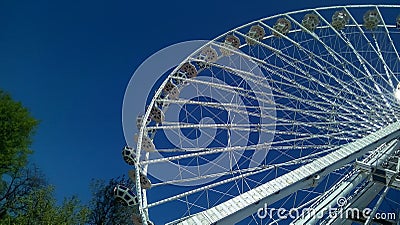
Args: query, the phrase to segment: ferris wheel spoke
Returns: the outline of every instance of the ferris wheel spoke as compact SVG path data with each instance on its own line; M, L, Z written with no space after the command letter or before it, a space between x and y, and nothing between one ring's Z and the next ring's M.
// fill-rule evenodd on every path
M293 66L296 70L298 70L305 75L308 75L308 78L316 82L320 85L324 87L333 94L335 94L335 92L332 87L328 85L323 83L316 79L299 67L297 66L293 63L291 62L295 61L308 67L310 67L310 65L308 65L298 60L294 59L289 56L287 56L290 59L286 59L281 55L285 55L284 53L280 52L277 56L283 60L283 61L289 65ZM318 65L322 68L324 68L325 72L331 77L336 80L340 83L345 87L346 87L343 82L338 81L335 76L333 76L330 72L326 70L326 67L324 67L319 64ZM360 108L353 104L352 105L352 107L354 107L359 110L365 115L367 115L367 113ZM371 108L369 104L367 104L363 101L360 102L364 104L364 105L372 111L376 111L372 108ZM299 43L294 42L294 45L295 43L297 47L299 47L306 52L308 51L297 44ZM261 22L264 26L272 30L275 30L264 23ZM319 97L328 102L330 101L325 98L321 97L320 93L318 93L318 97ZM293 80L289 80L284 76L280 76L280 77L289 81L289 82L293 82ZM300 85L300 90L306 89L305 87ZM374 121L374 123L378 123L380 127L384 124L379 124L379 122L378 121ZM359 117L361 119L365 120L365 118L361 118L359 115L355 114L355 116ZM378 113L375 112L377 116L376 118L379 118ZM243 36L245 35L238 32L236 32ZM315 69L320 72L323 73L319 69ZM352 94L358 98L360 96ZM266 45L265 44L261 42L258 43ZM350 102L346 102L350 104L352 104ZM350 91L348 88L346 89ZM309 51L308 54L310 53Z
M298 120L291 122L285 121L281 123L279 121L281 119L277 119L278 121L276 124L268 124L261 126L257 124L251 124L253 125L245 124L240 124L232 123L226 124L222 123L216 124L207 124L203 123L201 124L197 124L177 122L169 122L168 124L155 126L146 127L146 130L150 132L156 130L173 130L193 128L193 129L210 128L214 128L225 129L235 131L242 131L264 133L271 133L292 135L305 136L308 134L291 131L287 131L281 128L285 126L300 125L307 127L316 127L326 131L336 132L339 131L339 128L334 128L328 127L324 130L323 126L333 125L356 124L356 122L339 122L335 121L319 122L302 122ZM272 128L276 128L276 131L271 130ZM265 127L270 127L270 129L263 128ZM364 130L368 131L369 129Z
M369 78L371 77L370 73L366 66L367 66L377 74L381 74L376 70L376 68L370 64L368 60L367 60L362 56L360 54L354 47L351 43L346 36L347 36L345 33L341 32L341 36L343 37L345 42L351 47L354 53L360 61L363 67ZM373 46L370 40L366 36L364 31L357 22L347 8L345 8L346 11L355 25L358 30L359 30L359 34L363 37L370 47L374 53L380 56L380 52ZM387 65L383 58L380 58L384 66L387 67ZM383 78L384 81L389 84L390 82L389 83L390 78L388 77L389 81ZM393 70L392 72L389 68L390 73L393 75ZM383 22L384 21L381 15L380 14L380 19L381 17ZM382 85L381 88L383 88Z
M249 90L241 87L231 86L227 84L215 83L214 83L210 81L198 79L194 79L180 78L177 77L173 79L181 80L185 82L189 82L193 85L196 84L201 85L205 85L210 88L216 88L223 91L230 92L230 93L239 95L243 97L254 99L260 99L265 103L269 104L273 104L273 102L271 98L274 96L271 94L255 90ZM260 98L257 98L253 96L249 95L249 93L253 93L258 95L256 96L260 96ZM158 101L168 101L168 99L161 99Z
M216 198L215 204L214 202L213 207L225 197L227 196L231 197L235 197L236 196L229 193L230 192L236 187L238 186L235 185L230 185L230 187L223 191L218 190L214 188L209 189L213 192L218 193L216 194L221 194L217 200ZM233 182L237 182L236 180Z
M300 165L308 163L312 161L320 156L328 153L333 151L337 149L336 146L328 149L327 150L325 146L321 151L304 156L300 158L290 160L286 162L281 163L264 165L257 167L235 170L230 170L225 172L213 174L203 175L199 177L190 178L165 182L154 184L154 186L158 186L173 183L178 183L191 181L195 180L221 176L226 175L233 175L236 173L240 172L240 173L257 171L260 170L268 168L269 169L274 169L279 168L285 166L296 165ZM315 148L312 146L310 146L306 148ZM280 150L283 148L278 148L276 149ZM269 162L273 162L276 160L272 160ZM291 149L294 146L290 146Z
M384 20L380 10L379 7L376 7L376 9L378 12L381 18L381 20L383 24L383 26L386 32L386 34L389 40L391 46L394 52L397 57L398 60L400 60L400 56L398 52L396 46L395 48L394 43L387 26L385 20ZM391 72L393 77L396 81L398 83L400 83L400 82L396 76L394 75L393 71L390 70L390 67L388 68ZM389 79L390 81L390 78Z
M288 81L290 83L294 84L298 90L302 90L307 91L316 95L321 98L326 102L329 102L334 105L342 109L343 109L354 116L361 118L362 118L360 115L356 114L351 110L349 110L345 109L343 105L341 104L332 103L330 100L321 93L310 89L305 86L298 83L297 82L271 70L267 67L262 66L266 69L266 70L277 75L281 78ZM325 84L324 84L317 80L312 77L307 77L318 83L329 90L333 93L335 92L332 88ZM280 92L281 94L290 95L290 98L287 99L299 99L299 98L293 95L291 95L286 92ZM365 115L368 113L364 111L357 107ZM347 101L345 102L351 104L351 101ZM364 118L363 120L369 122L369 121ZM287 61L285 61L289 64L291 62ZM297 66L296 69L301 70ZM353 106L354 108L354 104L352 104ZM275 90L274 88L271 89ZM329 109L326 110L329 111Z
M237 92L242 96L254 99L259 99L253 96L249 96L246 92L250 91L242 88L232 87L228 85L218 84L213 84L212 82L197 80L192 80L189 82L204 84L221 89L222 90L228 91L232 90L233 93ZM299 86L287 82L273 81L269 79L256 77L256 79L261 79L267 82L273 82L274 84L278 84L296 88ZM252 90L252 93L254 93L258 96L272 96L265 99L265 103L270 103L273 96L267 93L258 91ZM345 99L344 97L330 94L328 93L319 93L327 97L340 99L344 101ZM251 76L253 75L247 72L233 69L229 69L241 74L245 74ZM305 86L304 90L314 94L316 93L316 91L306 87ZM270 89L279 93L281 90L275 87L271 86ZM356 100L346 99L347 103L348 102L358 103ZM297 100L305 99L292 95L291 95L293 99L299 99ZM340 89L334 87L330 87L339 93ZM317 104L329 104L324 102L318 102L314 100ZM279 75L275 71L271 71L266 68L269 72ZM281 71L289 73L291 71L281 69ZM273 64L268 64L268 67L273 67ZM282 97L283 95L279 96L278 94L273 97ZM216 67L220 65L210 64ZM300 77L301 75L296 74ZM180 79L184 80L183 78ZM305 78L307 77L302 77ZM287 78L282 78L285 79ZM251 80L254 81L256 80ZM290 81L292 80L287 80Z
M339 55L337 56L341 57L342 62L343 60L346 61L346 59L340 56L340 55L330 48L323 42L321 42L321 39L317 37L315 33L311 33L303 27L306 31L308 33L312 36L318 41L322 44L333 57L336 60L340 63L342 64L337 58L335 55ZM330 76L333 78L350 92L353 96L357 97L359 95L354 94L345 84L344 86L342 81L336 79L335 76ZM330 23L326 21L323 17L318 14L329 26L331 29L335 29L330 25ZM364 89L363 92L367 94L369 99L370 99L374 100L374 98L370 95ZM287 17L290 18L290 19L300 26L303 26L299 24L299 23L289 16ZM371 109L368 103L365 103L363 102L364 105ZM352 76L347 69L346 73L347 73L351 76ZM331 54L334 53L336 54L334 55ZM374 101L374 103L376 103L378 102ZM353 79L356 80L357 82L357 79ZM360 86L361 88L363 87L361 86ZM352 65L351 63L350 65Z
M323 83L317 80L311 76L307 73L303 71L303 74L308 74L307 78L299 74L291 73L300 77L308 79L312 79L315 82L323 86L329 86L330 90L334 90L330 92L335 93L335 89L340 90L339 88L335 88L334 86L330 86ZM275 71L272 71L268 68L268 67L273 67L276 67L273 65L261 60L261 64L264 64L268 66L267 67L262 66L264 68L270 72L280 76L281 78L285 79L290 82L293 82L293 80L288 80L286 77L279 74ZM310 67L310 65L304 63L296 59L286 55L279 51L279 55L283 55L290 58L289 59L284 61L289 65L294 65L290 62L292 61L296 61L301 64L305 66ZM369 107L370 103L365 103L366 100L372 99L370 98L366 98L361 102L365 104L364 105ZM325 73L320 70L316 68L312 67L311 68L319 72L320 73ZM259 62L260 60L253 57L250 57L250 59ZM340 82L344 87L346 83L341 82ZM329 75L335 79L337 79L331 74ZM265 43L259 42L260 44L264 44ZM299 66L294 68L299 69ZM243 34L240 35L244 36ZM281 67L280 70L282 70ZM273 82L278 82L276 81L275 81ZM324 93L322 94L327 94L325 93ZM377 101L373 102L376 103L376 102Z
M299 43L296 42L288 37L284 36L285 39L289 40L292 44L306 53L306 54L311 55L314 57L312 58L317 58L321 60L324 63L342 73L346 73L346 71L342 70L335 65L323 59L319 54L315 54L312 52L301 46L301 42ZM328 75L335 80L338 79L329 72L322 72L322 70L316 69L319 73ZM347 83L338 81L336 81L340 84L345 88L347 87ZM326 71L326 67L323 66L319 63L315 63L321 68ZM265 25L268 28L274 30L274 29L269 26ZM297 61L299 60L293 59L288 59L291 60ZM303 65L310 66L306 64L304 62ZM289 16L286 17L293 19L292 20L294 19ZM312 79L314 77L308 77ZM296 62L299 63L303 63L301 62ZM332 53L329 54L332 55Z
M183 203L187 205L187 208L185 214L190 215L191 209L194 207L198 209L204 210L208 208L205 207L200 205L201 204L196 204L196 203L202 197L203 193L201 193L194 201L190 201L186 199L187 200L178 199L176 200Z
M270 69L270 68L274 68L280 71L280 72L284 72L290 74L306 79L310 79L310 77L307 77L284 68L280 67L278 67L272 64L267 63L265 64L269 67L264 67L267 71L272 73L281 77L283 75L278 75L280 74L275 71ZM291 87L299 87L291 83L278 81L279 80L274 80L270 82L276 83L281 85L285 85ZM328 97L335 98L342 100L346 99L344 98L346 97L331 94L327 93L319 93ZM327 85L334 91L340 92L340 87L336 87ZM373 103L373 101L368 98L364 98L363 100L367 102L367 104ZM311 93L315 93L316 91L309 88L304 89L308 91ZM350 99L345 100L354 103L359 103L359 101ZM315 81L315 78L311 77L311 81ZM319 84L319 81L315 82ZM272 89L275 90L276 92L276 89ZM289 81L292 82L292 80ZM284 79L286 78L281 78Z
M287 151L292 151L306 149L313 150L319 150L329 148L330 145L325 146L317 145L313 145L297 146L289 145L269 146L270 144L257 144L250 146L234 146L222 148L214 148L194 149L190 149L194 152L182 155L153 159L145 160L141 161L141 165L145 165L152 164L156 163L169 162L181 159L189 158L193 158L213 154L217 154L227 152L237 152L246 150L249 151L255 151L264 150L268 147L268 151L278 151L282 152Z
M248 176L257 174L258 173L268 170L269 169L260 169L259 171L251 172L230 178L220 181L195 189L179 194L176 195L172 197L166 198L162 200L152 203L148 204L148 208L154 207L158 205L166 203L174 200L179 199L186 196L191 195L198 192L206 190L225 184L229 183L235 181L233 180L241 179Z
M327 122L320 123L316 123L310 122L309 124L306 122L301 122L297 119L287 119L266 114L262 114L249 112L245 110L239 110L233 108L229 110L236 113L240 113L244 115L250 115L262 118L272 119L279 123L279 122L288 123L294 125L302 125L308 127L314 127L318 128L322 130L333 131L337 131L338 128L336 129L326 126L331 124L337 126L338 122L331 123L327 118L316 115L313 113L308 113L307 110L304 110L300 113L319 119L324 120ZM165 126L164 125L152 127L148 127L147 130L168 129L175 129L192 127L193 128L197 128L206 127L211 125L185 124L176 122L174 123L170 123ZM188 103L192 104L210 106L215 106L216 108L220 108L222 104L211 103L207 102L203 102L187 100L174 100L174 103L179 104L188 104ZM360 131L363 130L359 126L369 127L359 122L340 122L340 126L348 126ZM230 126L226 124L218 124L214 126L228 129ZM296 111L298 110L293 110L289 108L284 110L292 111ZM254 127L254 131L257 131L258 127ZM260 131L265 131L265 129L261 129ZM346 114L342 114L341 117L342 117ZM351 121L350 119L345 121ZM326 111L330 110L326 109Z
M216 203L215 202L212 206L212 207L216 205L217 201L218 202L221 201L222 198L227 196L231 197L235 197L236 196L229 193L229 191L235 186L231 186L229 189L224 192L216 189L214 188L210 188L209 191L211 192L215 192L213 193L219 194L221 195L218 200L215 201Z
M338 56L341 57L341 60L346 60L345 58L341 56L323 42L321 40L315 33L312 33L307 29L290 16L288 14L287 17L288 18L295 23L309 34L324 47L333 58L341 64L342 64L340 60L336 57ZM341 85L352 95L356 97L356 99L361 100L363 105L367 107L369 110L374 111L377 116L379 115L377 111L368 104L366 103L347 86L346 83L338 79L337 77L332 75L325 67L320 64L314 59L315 63L320 67L325 69L328 75ZM318 58L323 62L329 64L327 65L331 65L331 63L321 58L320 58L317 53L317 56L313 58ZM319 15L331 28L332 29L336 32L336 31L323 17ZM311 54L309 50L308 50L303 47L299 48L309 54ZM364 91L367 94L368 98L374 100L374 99L368 92ZM352 76L350 73L348 75ZM357 81L356 78L355 81ZM375 103L377 103L376 100Z
M389 84L393 91L394 89L395 91L395 87L392 81L391 77L395 77L393 71L391 71L391 70L386 63L383 57L381 47L380 47L376 36L373 32L373 37L375 45L377 50L376 50L378 55L380 59L383 64L385 73L387 77L388 81ZM389 73L390 71L390 75Z
M357 52L356 56L357 55L359 55L357 49L356 51L354 47L349 41L349 40L344 37L321 15L318 11L314 10L313 10L327 25L330 29L336 33L337 37L338 37L347 45L351 48L353 52ZM335 55L336 55L342 59L339 59L347 63L345 64L351 66L356 70L364 75L369 75L367 76L371 78L369 71L364 69L365 72L362 72L361 70L351 63L344 57L335 51L334 50ZM354 26L358 28L363 37L367 40L367 42L374 51L376 54L380 55L380 52L375 49L365 35L364 31L360 28L358 24L351 15L349 11L347 10L348 15L352 18L355 25ZM389 69L393 76L393 73L387 66L385 61L381 58L386 70L387 69ZM376 74L380 74L375 68L370 65L369 65L371 69L375 70ZM392 83L388 75L388 80L384 80L390 85ZM359 85L362 89L364 92L369 93L364 90L364 87L367 87L367 85L363 86L364 85ZM362 62L369 63L364 58L361 59L364 59ZM351 76L356 82L358 80ZM369 95L370 99L371 98L373 96ZM385 89L385 88L381 86L381 88ZM393 85L392 86L394 89Z
M244 150L248 150L258 151L259 149L268 146L264 145L244 146L234 146L223 148L209 148L201 150L196 151L197 149L193 150L197 152L178 155L179 156L164 157L159 159L155 159L143 161L141 161L141 165L145 165L155 163L174 161L182 159L186 159L195 158L202 156L222 153L225 152L232 152ZM293 139L289 139L287 138L279 140L274 141L268 144L275 145L279 145L287 143L295 143L300 141L317 139L318 138L324 138L324 135L310 135L305 137L293 137ZM349 140L349 137L340 137L344 134L350 134L344 131L339 132L330 134L332 138L340 140ZM283 151L285 148L280 147L276 148L272 148L268 151L276 150L283 154L287 154ZM286 150L300 149L300 150L305 148L296 148L293 147ZM205 157L204 160L209 161Z
M336 149L330 149L322 152L318 152L301 158L291 160L287 162L275 164L271 164L257 167L237 170L228 171L214 174L203 175L201 176L190 178L176 180L166 181L159 183L152 184L152 186L156 187L164 185L181 183L188 182L200 179L204 179L228 175L233 175L237 173L241 173L240 175L228 179L229 182L246 178L252 175L268 171L268 170L272 170L286 166L295 165L303 165L312 161L317 157L324 154L334 151ZM228 183L227 179L222 181L219 181L204 187L199 188L192 191L182 193L179 197L180 198L205 190L212 190L212 188L223 184ZM169 197L168 201L163 200L152 203L150 203L148 207L150 208L156 205L165 203L176 199L170 198Z
M204 179L214 178L221 177L229 175L234 175L240 172L243 173L254 171L257 171L263 168L259 167L254 167L252 168L236 170L231 170L223 172L210 174L205 175L201 175L189 178L178 179L174 180L170 180L152 184L153 187L155 188L159 186L174 184L184 183L191 182Z
M387 77L388 80L384 80L388 82L387 83L391 84L391 88L395 88L391 80L389 73L390 71L391 76L392 76L396 79L397 83L398 81L397 77L395 77L393 72L387 64L383 57L382 53L380 50L379 44L377 40L376 39L375 35L373 32L373 37L374 39L376 48L375 48L366 36L365 33L357 23L352 15L350 15L350 18L355 22L356 26L373 51L378 55L380 60L384 67ZM373 7L375 8L378 13L380 19L383 24L387 37L391 43L391 47L393 47L393 49L398 59L400 59L400 58L395 47L394 46L393 41L390 36L390 32L388 30L384 19L380 11L378 6ZM364 59L364 60L371 69L375 70L376 74L379 71L376 71L375 67L371 66L368 61Z
M220 177L228 175L232 175L232 176L238 173L241 175L245 173L251 172L255 172L260 171L265 169L269 169L270 170L286 166L301 165L305 164L310 162L319 156L333 151L333 149L328 149L330 150L323 150L325 151L315 153L301 158L295 159L282 163L274 164L270 164L256 167L241 169L239 168L235 170L229 169L226 170L228 171L218 173L208 174L204 175L200 174L197 176L189 178L185 178L181 179L164 181L159 183L152 184L153 188L154 187L165 185L183 183L190 182L203 179L207 179L216 177ZM260 184L262 184L258 181L253 181Z
M241 194L245 192L243 185L243 182L246 186L246 188L251 189L249 183L248 185L247 179L241 179L242 183L242 184L241 188L238 184L238 180L234 181L235 185L236 183L237 192ZM236 166L238 170L239 168L239 174L242 175L243 173L240 169L240 165L238 160L234 154L232 156L234 162L235 168Z
M247 146L235 146L227 148L187 148L183 149L179 148L165 149L159 149L156 151L161 152L191 152L189 153L208 151L216 151L220 150L221 152L228 151L255 150L269 147L269 151L278 150L292 150L311 149L318 150L325 149L329 149L335 147L335 145L324 144L324 145L309 144L297 145L289 145L271 146L270 146L269 142L268 144L262 143L263 144L258 144ZM148 159L143 159L145 160L141 161L141 166L142 164L144 165L149 164L154 162L152 160L155 160L154 163L162 162L168 160L162 160L154 159L150 160Z
M366 72L367 76L374 84L375 88L377 92L381 98L385 103L386 107L390 108L393 113L393 116L396 117L392 108L384 94L382 93L382 89L385 89L380 83L376 82L371 73L367 67L367 66L377 74L381 74L355 49L353 45L347 37L347 35L342 31L340 36L344 38L345 39L343 39L352 50L353 52L356 56L365 72ZM376 50L366 36L365 33L354 18L347 8L346 7L344 8L348 14L350 18L354 23L362 36L366 39L372 50L379 56L379 52L376 51ZM390 85L389 81L382 77L382 78L386 83ZM386 62L383 62L385 66L386 66Z
M375 102L373 98L366 96L368 97L366 97L360 96L362 97L358 97L358 99L362 99L363 101L363 105L367 105L376 104L376 100ZM359 104L359 101L355 100L348 99L345 101L350 101L350 102ZM359 91L365 92L365 90L360 89L356 87L352 86L353 89ZM339 87L329 86L330 88L334 90L336 89L340 90L340 88ZM338 99L343 99L346 97L342 96L334 96ZM347 86L346 83L344 83L340 81L337 82L340 83L341 83L343 87L345 87ZM340 72L346 73L350 73L341 70ZM323 93L321 94L327 95L327 93ZM384 110L384 108L379 108L382 110ZM357 79L353 77L355 80ZM353 95L355 94L353 93L352 93ZM289 71L284 71L287 72ZM347 87L346 89L348 89Z
M311 110L304 108L294 108L286 106L282 104L276 104L277 108L272 107L254 106L245 106L229 103L197 101L193 100L183 99L172 100L164 99L159 102L164 102L168 104L174 104L183 105L187 104L198 105L216 108L217 109L223 109L231 111L236 113L240 113L244 115L260 116L264 118L269 118L279 120L279 118L276 118L271 115L266 114L262 112L267 112L271 110L284 111L288 111L295 112L307 115L322 120L326 120L328 123L328 119L321 115L326 115L326 112L328 112L331 110L327 108L323 111ZM253 112L246 111L249 109L254 109L261 112ZM349 116L353 114L341 114L345 116ZM151 127L151 129L159 129L156 127ZM318 102L314 102L314 104L318 104Z
M197 105L211 107L217 109L234 110L238 110L238 113L247 109L253 109L261 111L262 110L270 110L274 109L273 105L268 107L255 105L256 106L248 105L240 105L235 103L227 102L212 102L206 101L194 100L179 98L181 99L170 100L172 99L164 99L157 101L169 104L185 105L188 104L193 105Z
M374 52L376 54L381 57L381 52L374 48L374 47L370 41L368 39L365 34L365 33L358 24L347 9L345 6L345 8L348 14L353 21L355 25L353 26L357 27L360 32L368 44ZM341 36L341 35L318 11L314 10L313 10L327 25L331 30L335 32L338 37L347 45L350 42L346 38ZM381 74L377 71L376 71L375 67L371 66L367 60L360 55L364 62L369 65L370 68L374 70L377 74ZM383 58L380 58L385 67L385 71L387 68L392 74L393 76L393 73L387 65ZM356 48L352 45L348 47L351 47L353 52L357 52L357 55L359 55L358 51L354 49ZM341 60L348 60L339 54L336 52L334 53L338 56L341 57ZM384 80L387 81L385 82L389 84L392 82L391 81L388 75L388 80ZM364 75L368 75L369 71L367 70L363 70L365 71ZM354 67L356 66L352 64L347 61L347 65L352 65ZM383 18L381 16L382 20L383 22ZM392 88L394 88L393 85Z
M361 117L361 115L356 115L344 105L342 104L336 103L336 100L344 99L344 98L331 95L330 94L322 93L316 91L311 89L304 86L297 86L297 88L299 88L304 91L308 91L311 93L316 95L332 105L339 108L339 109L343 109L346 113L341 115L351 115L356 116L367 122L371 122L365 118ZM346 104L350 104L350 106L349 107L354 109L355 108L359 110L363 113L363 115L367 115L367 112L355 106L355 105L359 103L359 102L348 100L350 101L344 101L342 102ZM290 99L295 99L297 100L302 98L297 97L293 97ZM330 101L329 97L335 100L335 102ZM323 85L325 88L330 89L327 85ZM284 94L288 95L285 91ZM326 111L330 111L328 108ZM377 123L376 119L374 122ZM331 91L333 92L332 88Z

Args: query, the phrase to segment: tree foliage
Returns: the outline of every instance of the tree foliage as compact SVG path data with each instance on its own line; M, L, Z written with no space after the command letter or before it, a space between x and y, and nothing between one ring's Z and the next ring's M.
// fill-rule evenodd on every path
M57 206L54 196L54 188L51 186L46 186L41 188L33 190L32 192L24 196L20 196L18 203L23 206L16 211L16 215L8 215L0 224L13 224L36 225L83 225L87 222L88 209L80 204L80 201L75 197L65 199L61 206Z
M85 224L89 213L87 208L80 204L80 202L77 197L66 198L62 204L58 206L54 197L54 190L53 186L47 184L43 174L35 167L31 168L24 168L21 172L10 178L8 182L4 182L7 188L0 197L0 225L7 224L13 225L15 224L34 225L38 224L49 225L72 225Z
M29 112L20 102L16 102L7 94L0 90L0 225L75 225L86 224L88 217L88 208L82 205L76 197L66 198L61 205L57 205L54 195L54 188L50 185L48 185L44 176L36 167L27 167L28 157L32 152L29 148L32 142L32 136L39 122L32 117Z
M30 194L35 190L45 187L47 183L43 175L36 166L21 168L20 171L11 174L3 177L5 177L5 180L1 180L0 191L0 219L7 215L15 215L20 211L24 209L25 205L20 202L21 198Z
M19 102L13 100L10 95L0 90L0 175L7 173L13 173L17 171L21 168L26 165L28 155L32 152L29 148L32 141L31 138L39 122L31 116L27 108L26 108Z
M126 206L115 200L113 195L113 191L114 187L118 184L123 184L130 187L133 186L133 182L123 176L117 178L113 178L106 182L103 180L93 180L91 184L92 196L90 203L89 210L90 208L89 224L94 225L115 225L119 224L124 225L128 225L133 224L131 216L133 212L133 209Z
M129 187L133 187L133 182L124 176L108 180L107 182L103 180L94 180L91 185L92 197L88 207L83 205L76 196L65 198L61 205L58 205L54 195L54 187L48 184L43 174L34 166L28 166L28 156L33 152L29 149L32 142L32 136L39 122L31 116L27 108L23 107L20 102L16 102L6 93L0 90L0 225L79 225L83 224L100 225L133 225L132 215L137 209L130 208L115 200L113 193L114 187L118 184L123 184Z

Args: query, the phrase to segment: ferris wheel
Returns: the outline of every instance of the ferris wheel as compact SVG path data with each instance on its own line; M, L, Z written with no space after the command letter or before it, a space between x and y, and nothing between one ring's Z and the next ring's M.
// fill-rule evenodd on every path
M124 160L134 168L128 174L136 183L135 187L117 186L114 191L116 197L133 209L133 224L272 224L324 224L398 222L398 218L375 220L374 215L392 208L399 217L400 161L400 55L400 5L352 5L309 9L275 15L249 23L229 31L198 48L179 64L164 74L160 74L160 79L149 96L142 115L134 115L124 112L124 117L136 117L137 133L125 129L125 136L135 144L123 149ZM371 207L369 215L357 218L340 216L344 209ZM290 210L283 219L278 211L270 212L270 208ZM304 208L313 209L322 214L317 218ZM336 218L327 213L327 208L336 208Z

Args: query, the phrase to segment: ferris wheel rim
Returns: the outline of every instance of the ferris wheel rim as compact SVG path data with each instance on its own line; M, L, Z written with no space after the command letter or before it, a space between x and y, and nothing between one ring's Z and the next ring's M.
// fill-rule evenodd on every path
M263 18L246 24L233 29L224 33L210 41L206 44L199 48L191 54L174 69L165 79L159 87L153 97L143 118L149 118L150 113L150 109L154 106L157 96L161 94L162 90L168 81L172 76L172 74L176 73L183 64L191 60L193 56L199 53L203 47L210 45L214 43L228 34L236 32L238 30L264 21L289 15L299 13L313 11L311 10L317 11L329 9L363 8L374 7L382 8L383 7L391 7L400 8L400 5L345 5L341 6L336 6L320 7L312 9L305 9L283 13ZM143 120L139 130L139 135L137 143L136 154L136 159L138 163L140 161L141 151L141 145L143 138L144 128L146 127L145 120ZM146 198L145 192L142 198L141 191L141 183L137 180L136 184L137 194L139 199L143 199ZM142 169L139 164L135 165L136 177L139 177L139 173ZM147 209L147 201L146 204L143 206L141 200L139 204L139 209ZM146 170L144 168L144 173ZM243 45L247 45L246 43Z
M184 60L171 72L169 74L162 83L157 90L148 106L149 109L154 106L155 101L157 97L161 94L162 90L172 75L178 71L180 66L189 61L194 55L200 53L201 49L216 42L218 40L231 33L233 33L238 30L263 21L281 17L287 15L294 14L311 11L317 11L331 9L335 9L344 8L342 9L351 8L366 8L370 7L385 8L400 8L400 5L382 4L377 5L369 4L359 4L357 5L351 5L329 6L320 7L309 9L304 9L292 11L284 13L277 14L259 19L245 24L230 30L216 37L197 49ZM136 152L137 156L138 161L140 157L140 152L141 144L138 143L142 141L142 127L147 125L144 119L140 127L138 140ZM148 109L143 117L148 119L150 114ZM248 44L245 42L240 48ZM269 28L272 30L274 28Z

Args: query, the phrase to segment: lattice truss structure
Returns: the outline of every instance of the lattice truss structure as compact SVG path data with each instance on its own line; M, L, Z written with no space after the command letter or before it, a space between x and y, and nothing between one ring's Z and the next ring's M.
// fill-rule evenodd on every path
M177 67L165 74L159 74L163 81L153 94L144 114L137 117L137 146L125 147L123 151L124 160L135 168L129 174L136 183L135 187L116 186L115 193L117 198L134 208L133 218L135 224L165 224L267 224L277 222L281 224L341 224L345 219L332 219L326 214L318 220L303 212L295 219L282 219L275 213L262 219L256 212L266 204L274 208L296 209L311 208L319 210L337 206L336 198L346 198L346 207L371 207L374 213L392 210L399 218L400 199L398 190L400 109L399 101L400 57L400 5L357 5L310 9L276 15L250 23L227 32L196 51ZM379 223L371 217L348 218L347 223ZM396 219L387 219L383 222L395 223Z

